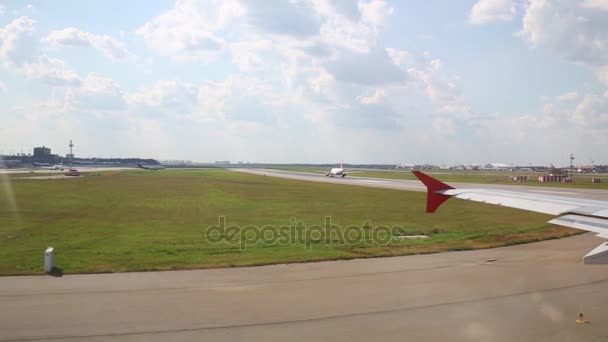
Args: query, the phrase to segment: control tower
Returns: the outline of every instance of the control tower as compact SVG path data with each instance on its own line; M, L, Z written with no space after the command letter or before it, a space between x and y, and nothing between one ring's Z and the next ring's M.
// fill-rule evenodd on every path
M74 147L72 140L70 140L69 143L69 152L66 156L66 159L68 159L71 167L73 164L74 155L73 152L73 145Z

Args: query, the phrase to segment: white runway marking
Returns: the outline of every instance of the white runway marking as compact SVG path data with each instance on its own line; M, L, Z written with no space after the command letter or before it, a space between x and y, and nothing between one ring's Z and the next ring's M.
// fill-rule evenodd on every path
M357 180L358 182L369 183L385 183L388 181L378 180Z
M576 192L572 192L556 191L552 191L534 190L529 190L532 192L544 193L555 194L563 194L574 195L578 195L581 193Z

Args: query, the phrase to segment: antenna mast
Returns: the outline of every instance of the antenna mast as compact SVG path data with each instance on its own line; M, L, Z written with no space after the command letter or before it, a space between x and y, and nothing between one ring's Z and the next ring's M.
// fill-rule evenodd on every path
M70 140L69 145L69 150L70 164L70 168L73 167L73 156L74 158L73 149L73 145L74 147L72 140Z
M573 162L575 158L574 157L572 153L570 153L570 178L574 177L573 176Z

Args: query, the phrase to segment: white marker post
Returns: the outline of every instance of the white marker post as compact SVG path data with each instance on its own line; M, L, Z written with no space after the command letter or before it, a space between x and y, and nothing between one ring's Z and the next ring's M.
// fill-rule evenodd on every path
M44 265L44 270L46 273L50 273L53 269L54 265L53 266L54 249L53 247L49 247L45 250Z

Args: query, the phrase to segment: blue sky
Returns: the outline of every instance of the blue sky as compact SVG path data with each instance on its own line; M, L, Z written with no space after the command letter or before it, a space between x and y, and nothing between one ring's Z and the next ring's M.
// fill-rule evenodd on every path
M566 164L571 151L581 164L608 162L608 0L494 0L450 1L326 0L204 0L104 2L42 1L0 1L0 153L19 152L43 144L65 154L69 138L75 141L77 154L84 156L131 156L202 161L221 160L267 162L438 163L465 163Z

